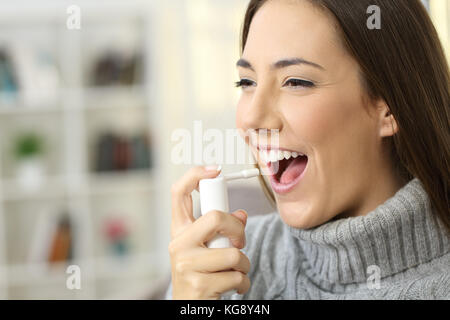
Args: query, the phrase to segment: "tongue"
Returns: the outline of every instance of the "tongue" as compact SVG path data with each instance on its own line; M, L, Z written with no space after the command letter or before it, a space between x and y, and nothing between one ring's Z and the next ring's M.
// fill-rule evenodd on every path
M307 163L307 157L298 157L289 163L288 167L286 168L282 174L280 179L280 183L284 184L288 184L295 180L297 177L301 175L305 168Z

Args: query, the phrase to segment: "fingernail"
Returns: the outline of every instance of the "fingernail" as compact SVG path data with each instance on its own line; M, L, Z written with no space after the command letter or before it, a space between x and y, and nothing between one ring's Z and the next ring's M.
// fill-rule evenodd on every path
M207 171L221 171L222 167L221 165L212 165L210 166L206 166L203 168Z
M248 214L245 210L241 209L237 211L240 215L242 218L246 220L248 218Z

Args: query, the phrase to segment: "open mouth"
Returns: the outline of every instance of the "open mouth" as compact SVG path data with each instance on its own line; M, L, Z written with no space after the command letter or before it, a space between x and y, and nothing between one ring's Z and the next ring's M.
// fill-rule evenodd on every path
M259 148L259 157L262 162L264 162L272 175L271 180L278 185L289 185L298 182L304 171L305 171L308 160L308 156L302 153L294 151L275 149L269 149Z
M296 158L284 159L274 162L268 162L268 167L272 172L274 178L278 183L287 185L292 183L301 176L306 167L309 158L305 155L300 155Z

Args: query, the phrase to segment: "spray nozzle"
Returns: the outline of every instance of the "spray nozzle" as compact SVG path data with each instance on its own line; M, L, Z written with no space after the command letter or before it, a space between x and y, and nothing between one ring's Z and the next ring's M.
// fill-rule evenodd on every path
M252 168L254 169L250 169L239 171L241 172L232 173L224 175L224 179L227 181L239 179L245 179L255 177L259 175L260 175L260 170L256 168Z

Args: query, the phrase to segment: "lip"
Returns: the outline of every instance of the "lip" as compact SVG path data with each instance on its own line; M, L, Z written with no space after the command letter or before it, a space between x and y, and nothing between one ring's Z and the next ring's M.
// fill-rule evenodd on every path
M292 191L298 184L302 179L307 171L309 162L309 159L304 170L297 178L290 183L288 184L282 184L277 181L275 177L275 174L271 174L270 177L270 181L272 188L276 193L281 194L286 194Z

